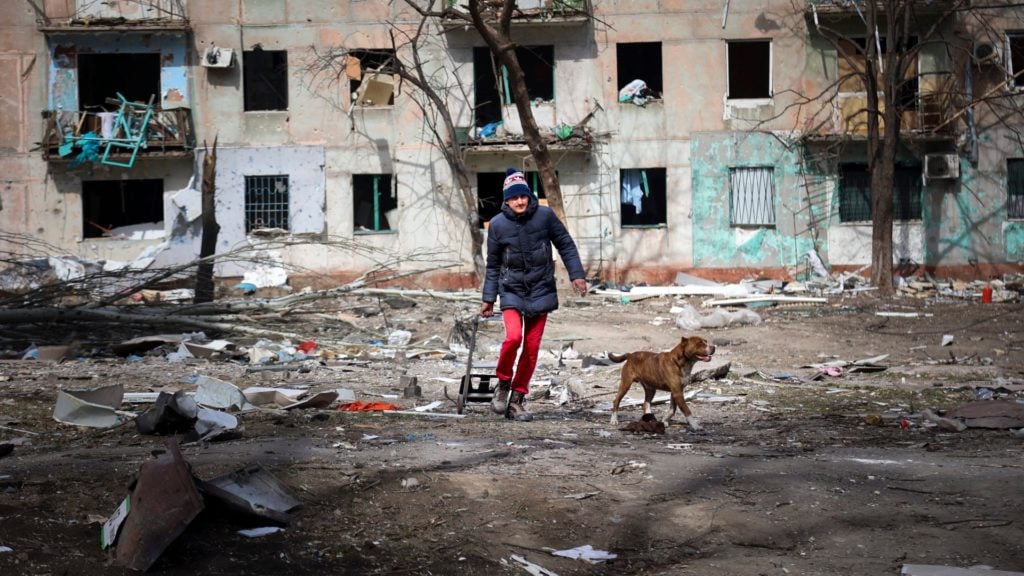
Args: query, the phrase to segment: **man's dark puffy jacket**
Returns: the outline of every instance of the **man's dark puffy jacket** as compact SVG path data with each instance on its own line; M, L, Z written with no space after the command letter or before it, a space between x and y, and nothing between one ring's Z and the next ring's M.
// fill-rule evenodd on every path
M550 208L539 205L537 198L531 195L527 210L521 215L516 215L508 205L503 204L501 212L490 221L488 232L486 274L483 291L483 301L494 303L500 294L500 309L516 309L529 316L550 312L558 308L552 248L554 244L572 280L586 278L577 249L568 231Z

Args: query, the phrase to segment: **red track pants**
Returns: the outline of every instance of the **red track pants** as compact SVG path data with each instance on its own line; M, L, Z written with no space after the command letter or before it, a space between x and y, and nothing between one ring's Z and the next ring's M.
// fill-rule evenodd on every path
M526 395L529 391L529 383L536 367L542 337L546 323L547 313L525 318L518 310L507 309L502 312L506 334L500 353L495 375L501 380L512 380L511 389ZM515 362L518 355L518 367Z

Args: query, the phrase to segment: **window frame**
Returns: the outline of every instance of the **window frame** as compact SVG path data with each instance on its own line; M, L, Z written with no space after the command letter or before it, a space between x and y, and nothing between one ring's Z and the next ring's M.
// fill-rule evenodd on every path
M774 40L771 38L750 38L748 39L734 39L725 41L725 53L726 68L725 72L726 86L726 100L729 102L771 102L775 95L774 86ZM735 44L752 44L755 43L768 43L768 77L767 82L768 96L746 97L732 97L731 80L730 82L732 65L730 54L730 47Z
M1006 180L1007 186L1007 220L1024 220L1024 158L1007 158L1007 176ZM1018 176L1018 181L1012 180L1015 172ZM1016 199L1017 210L1015 215L1013 208Z
M621 230L634 229L644 229L667 228L668 198L667 169L663 167L620 168L619 175L620 210L619 226ZM641 210L640 214L644 214L643 210L645 204L653 202L656 215L660 211L660 217L656 218L656 222L627 222L627 206L635 209L634 204L622 202L627 172L639 171L641 187L645 189L645 197L641 201ZM638 214L634 211L630 220L650 220L647 218L637 218ZM652 178L651 174L658 176L656 180ZM658 193L651 201L651 195Z
M871 195L870 182L871 175L866 164L853 162L840 164L837 188L837 210L840 224L864 225L873 223L873 215L871 209L872 199ZM893 214L893 222L906 223L922 222L923 218L923 199L924 189L921 176L923 167L918 164L911 165L896 165L894 177ZM845 171L851 171L851 175L856 174L866 181L867 194L861 194L866 205L862 210L867 210L867 219L844 219L844 199L848 196L843 183ZM917 201L905 190L899 187L901 180L905 183L910 183L917 195ZM903 209L910 212L910 217L901 217L901 205Z
M1024 73L1019 76L1015 77L1015 73L1024 72L1024 30L1007 30L1004 35L1004 50L1007 80L1007 89L1013 91L1024 91ZM1019 43L1018 55L1022 61L1014 63L1014 39ZM1017 72L1013 71L1016 66Z
M163 223L167 217L164 211L164 198L166 191L165 181L161 177L136 179L93 179L81 181L82 238L91 240L107 238L106 232L113 229L152 223L157 225L163 231ZM149 211L137 201L133 208L143 212L160 212L160 220L141 219L133 221L111 222L108 229L98 223L92 222L93 204L97 203L96 208L107 216L113 211L102 210L103 202L99 196L118 191L122 196L121 205L129 205L131 197L139 201L142 194L154 195L146 201L156 206L149 206ZM130 212L123 210L117 216L124 216ZM97 234L90 232L95 228L101 231ZM136 188L146 188L141 190Z
M365 79L367 72L366 60L370 59L374 61L369 63L371 65L379 61L396 60L395 50L388 48L378 49L350 49L346 55L360 59L361 79L355 80L347 76L349 101L350 106L364 109L377 108L387 108L395 106L398 84L395 80L394 65L390 68L381 66L382 70L375 73L382 75L390 75L393 87L388 104L369 104L359 105L354 97L359 87Z
M616 43L616 74L617 94L636 77L623 77L623 60L630 57L630 54L623 55L623 50L635 50L639 52L656 47L658 56L657 78L655 83L645 78L638 78L644 81L654 95L648 98L652 101L658 101L663 100L665 83L664 78L664 44L660 41L645 41L641 42L624 42ZM620 101L621 104L630 103Z
M735 166L729 168L730 182L729 206L730 226L737 227L772 228L777 227L777 217L775 207L776 191L774 166ZM751 218L743 222L737 221L737 193L736 186L738 174L753 171L767 171L766 181L768 182L768 198L752 198L748 203L752 205L766 206L768 217L766 221L756 222ZM765 211L751 208L744 211L753 215ZM747 196L754 196L753 192Z
M271 230L280 229L291 233L291 220L290 216L291 190L290 174L250 174L244 176L244 203L243 207L244 219L244 228L247 235L260 230ZM284 199L277 198L267 202L277 209L259 208L252 206L255 202L252 196L261 192L267 193L271 195L279 194L278 192L259 189L254 189L253 183L257 183L262 180L281 179L285 181ZM282 213L281 206L283 206L283 220L284 226L276 225L265 225L255 226L259 219L255 216L273 213L276 218L280 218ZM280 224L281 220L275 220L274 224Z
M288 50L272 50L260 49L258 50L243 50L242 57L242 76L243 108L244 112L288 112L290 104L289 85ZM258 80L250 75L249 68L256 68L256 62L247 60L256 58L255 54L266 54L268 58L273 58L273 54L283 54L283 71L275 70L272 62L270 72L282 74L279 80L284 86L276 86L270 79L266 79L277 98L276 103L283 104L283 107L273 107L274 103L267 105L269 107L256 107L257 103L250 100L257 98L252 87ZM279 93L277 89L283 87L283 93ZM256 70L251 71L255 74Z
M397 225L386 218L386 212L398 209L397 188L397 180L393 174L387 173L361 173L352 175L352 190L353 234L358 235L393 234L398 232ZM360 201L361 191L366 184L360 183L364 179L373 179L369 185L373 187L370 210L370 216L373 221L369 227L359 223ZM381 201L384 193L389 200L385 209ZM386 186L381 186L380 182L382 178L386 178ZM382 228L382 224L387 224Z

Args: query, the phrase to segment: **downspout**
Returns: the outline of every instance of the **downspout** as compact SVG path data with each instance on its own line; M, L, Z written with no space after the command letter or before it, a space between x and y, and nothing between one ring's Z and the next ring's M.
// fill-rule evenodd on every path
M978 150L977 131L974 113L973 90L973 76L971 62L971 58L965 59L965 91L967 102L966 118L968 126L969 150L969 154L968 159L972 166L976 167L978 162Z

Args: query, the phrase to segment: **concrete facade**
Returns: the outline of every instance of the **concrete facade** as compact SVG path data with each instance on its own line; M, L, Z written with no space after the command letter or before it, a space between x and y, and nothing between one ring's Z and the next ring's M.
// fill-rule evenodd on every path
M44 241L58 251L87 258L125 261L146 254L162 264L187 262L198 255L198 186L203 149L217 143L217 217L222 229L217 249L225 251L261 241L245 229L247 177L287 175L289 229L275 237L302 241L275 247L272 258L301 275L353 278L383 263L410 270L441 263L453 266L423 281L444 287L475 286L466 211L408 84L397 86L394 105L351 107L346 83L316 72L316 55L334 49L390 49L390 30L411 30L416 18L400 3L341 0L153 0L148 4L169 17L158 21L136 1L26 0L14 4L0 26L0 69L9 80L0 89L0 229ZM821 93L836 79L840 63L835 49L816 34L807 3L790 0L592 0L594 20L516 23L512 35L520 46L553 45L554 98L536 103L535 113L543 128L577 123L594 111L586 126L595 140L588 150L553 148L570 227L590 276L614 280L668 282L681 270L725 279L755 274L786 276L803 267L811 250L832 267L859 267L871 262L871 222L841 222L838 165L863 159L863 149L854 142L825 164L805 138L820 118L832 118L824 136L843 134L841 102L800 106L803 96ZM925 154L956 154L960 178L926 181L921 188L921 218L896 222L894 259L970 277L1017 266L1024 258L1024 220L1009 217L1007 159L1024 158L1022 144L997 118L1001 109L979 106L970 118L963 114L949 138L908 138L904 160L920 164ZM84 53L158 53L161 109L189 108L198 150L192 155L162 155L151 145L130 169L41 157L35 144L47 138L40 117L46 110L78 111L80 72L75 56ZM164 220L150 224L155 234L89 238L82 182L162 179ZM484 45L474 31L433 25L420 51L429 68L472 87L474 48ZM284 110L247 110L243 53L256 50L286 53L287 79ZM619 101L620 75L631 73L618 59L620 44L660 43L662 95L643 106ZM917 63L923 91L934 74L971 74L975 95L991 93L1006 79L997 67L975 65L968 57L948 49L953 43L924 47ZM753 41L769 47L768 92L762 97L731 98L729 66L746 66L743 60L730 61L730 44ZM773 222L759 225L737 224L732 201L734 172L749 169L764 174ZM663 178L664 210L652 224L624 225L635 208L621 198L625 170ZM359 226L357 176L389 175L395 208L388 211L388 230L374 230ZM534 169L525 146L479 147L467 150L469 168L480 173L500 172L509 166ZM990 18L991 28L973 29L960 21L947 25L946 38L990 35L996 44L1024 25L1013 12ZM201 65L208 48L233 49L235 65L222 68ZM472 103L453 90L449 104L460 125L472 125ZM235 263L218 266L220 276L241 276L247 266ZM515 134L516 113L505 107L505 128ZM5 250L18 252L10 238L0 238Z

